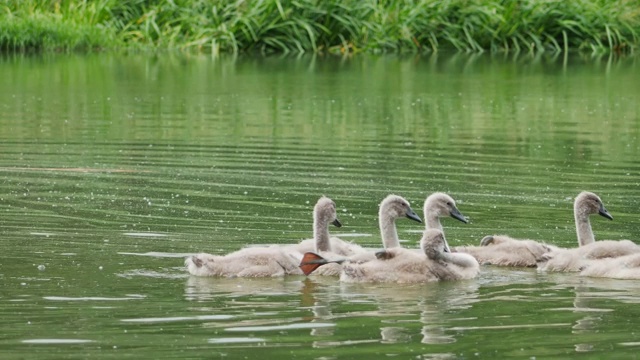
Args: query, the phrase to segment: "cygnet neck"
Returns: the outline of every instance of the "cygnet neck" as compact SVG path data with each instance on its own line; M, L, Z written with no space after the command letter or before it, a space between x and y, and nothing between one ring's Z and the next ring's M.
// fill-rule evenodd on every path
M577 235L579 246L587 245L595 242L595 238L590 224L589 215L588 211L583 208L580 203L576 202L574 205L574 213Z
M331 251L330 240L330 236L328 226L328 222L324 220L321 216L316 215L314 218L314 224L313 228L314 230L315 248L316 252L327 252Z
M436 229L442 231L443 231L443 228L441 224L439 216L434 214L430 212L427 212L424 214L425 218L425 225L426 229Z
M379 216L379 224L383 245L385 249L389 248L400 247L400 244L395 223L395 219L387 214L385 213L386 209L381 209Z

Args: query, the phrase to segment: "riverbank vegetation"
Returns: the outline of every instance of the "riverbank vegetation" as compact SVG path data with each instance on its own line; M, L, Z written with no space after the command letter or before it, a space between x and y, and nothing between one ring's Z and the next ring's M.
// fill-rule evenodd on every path
M177 49L218 53L260 52L264 53L283 52L349 53L358 52L424 52L448 49L470 52L504 52L577 51L627 53L634 52L640 44L640 0L328 0L166 0L160 1L130 0L0 0L0 50L5 51L62 51L120 49Z

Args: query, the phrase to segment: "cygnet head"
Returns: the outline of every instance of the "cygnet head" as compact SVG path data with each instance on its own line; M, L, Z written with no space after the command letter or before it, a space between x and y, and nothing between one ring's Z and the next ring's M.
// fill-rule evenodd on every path
M322 196L317 202L314 208L314 219L322 224L328 224L330 223L337 227L341 227L342 225L337 216L336 206L335 202L326 196Z
M604 206L600 198L595 194L590 192L582 191L576 198L574 204L574 211L576 218L587 218L591 214L598 214L608 219L613 220L612 216L607 210Z
M435 260L439 259L444 252L447 252L447 249L444 234L441 230L437 229L428 229L424 231L420 244L421 249L422 249L429 259Z
M457 208L454 199L444 193L437 192L432 194L426 198L423 208L425 219L435 216L436 217L445 217L450 216L464 223L468 223L468 220L460 212Z
M393 195L389 195L381 202L379 210L379 215L381 219L386 218L393 220L402 217L406 217L413 220L418 222L422 222L419 216L414 212L410 206L409 202L401 196Z

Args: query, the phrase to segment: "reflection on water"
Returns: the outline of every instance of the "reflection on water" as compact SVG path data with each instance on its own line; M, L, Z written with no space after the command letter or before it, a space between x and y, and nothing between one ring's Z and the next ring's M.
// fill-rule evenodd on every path
M192 301L206 301L215 298L222 298L223 300L232 299L239 297L255 295L272 296L284 295L298 292L304 286L304 282L287 279L255 278L227 278L199 277L189 276L186 281L185 294L185 299Z
M640 294L640 283L633 281L624 281L612 279L601 279L579 278L571 276L558 278L560 280L559 285L573 289L574 295L573 308L549 309L551 311L572 311L581 315L572 326L572 334L580 335L582 339L595 339L600 338L602 334L603 322L608 322L612 314L617 311L616 303L638 303ZM575 352L589 352L607 349L596 341L575 343Z
M455 342L455 337L447 332L447 326L443 314L447 312L471 308L477 300L479 284L472 282L437 284L431 287L413 286L404 287L399 293L397 286L387 284L360 286L353 284L341 284L332 278L286 279L231 279L188 277L184 293L188 300L200 302L223 302L225 308L250 308L255 297L262 297L259 307L282 306L283 300L278 297L286 299L299 293L298 312L305 313L298 318L292 317L287 319L273 318L270 323L268 319L239 320L235 323L227 324L226 331L248 333L270 331L280 331L309 328L309 336L321 338L312 342L314 347L329 347L369 343L411 343L419 336L422 342L428 344L441 344ZM376 338L361 338L354 332L341 341L331 340L332 336L336 335L342 324L349 324L354 319L361 318L377 324L378 332ZM343 307L367 305L344 312ZM201 307L201 311L211 311L209 307ZM291 321L295 323L282 324Z
M221 254L251 245L294 243L312 237L311 210L318 197L325 194L336 201L343 226L336 235L370 248L381 247L377 221L378 204L388 193L396 193L419 205L434 190L451 193L472 223L444 223L450 245L477 244L484 235L498 233L543 240L556 245L576 246L571 199L581 190L598 192L616 220L592 220L598 239L637 239L638 155L640 148L638 61L634 58L493 57L438 54L429 57L365 56L350 58L210 58L195 56L133 54L53 55L0 55L0 233L2 241L0 313L4 331L0 344L9 358L66 357L81 353L86 357L247 357L258 349L264 358L352 358L393 356L419 358L567 357L584 351L595 357L634 357L640 340L632 320L638 317L640 286L636 281L579 278L571 274L539 274L535 270L482 268L482 276L471 281L414 286L343 284L332 278L225 279L189 277L183 267L183 257L202 251ZM398 220L398 231L405 247L417 247L421 226Z

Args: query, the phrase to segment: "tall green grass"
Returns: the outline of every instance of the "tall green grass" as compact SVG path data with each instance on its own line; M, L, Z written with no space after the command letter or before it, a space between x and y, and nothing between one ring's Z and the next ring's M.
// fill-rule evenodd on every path
M224 52L330 52L334 53L371 52L419 52L452 49L469 52L496 51L512 52L525 51L531 52L580 50L594 52L634 52L640 43L640 0L341 0L158 0L0 0L0 50L68 50L106 48L176 48L217 53Z
M70 50L103 48L121 45L117 40L117 29L109 27L110 18L108 5L113 1L55 1L33 0L0 0L0 49L13 51L20 50Z

